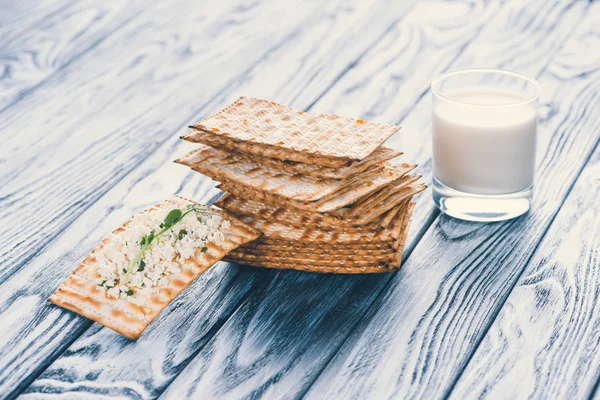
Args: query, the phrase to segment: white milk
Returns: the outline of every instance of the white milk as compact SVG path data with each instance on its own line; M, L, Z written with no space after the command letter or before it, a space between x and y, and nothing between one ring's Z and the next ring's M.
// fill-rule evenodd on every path
M526 189L533 184L534 173L537 120L535 103L513 104L525 99L511 93L488 91L467 91L444 96L456 103L441 100L434 106L433 129L434 176L442 183L453 189L469 193L490 195L513 193Z

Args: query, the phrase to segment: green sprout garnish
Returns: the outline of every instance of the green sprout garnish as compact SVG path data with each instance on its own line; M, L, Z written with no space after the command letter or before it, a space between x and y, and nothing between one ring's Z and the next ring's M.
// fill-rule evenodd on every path
M144 254L150 247L154 240L172 228L178 223L187 215L191 213L211 215L212 213L208 212L206 208L194 204L188 208L185 212L177 208L170 211L160 225L161 230L156 233L153 229L148 235L144 235L139 241L141 248L131 262L128 268L123 270L124 274L121 278L121 284L126 284L130 276L137 267L138 272L145 268L145 264L142 260ZM187 232L187 231L181 230L178 236L180 240ZM185 232L183 236L181 232Z

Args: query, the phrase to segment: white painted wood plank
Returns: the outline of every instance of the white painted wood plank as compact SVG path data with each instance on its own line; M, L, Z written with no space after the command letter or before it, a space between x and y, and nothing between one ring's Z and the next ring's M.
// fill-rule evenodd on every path
M600 375L600 309L596 306L600 300L600 163L600 147L597 146L595 153L586 166L525 271L466 368L461 375L451 395L455 399L474 397L525 399L588 399ZM597 13L596 24L600 24L600 13ZM600 105L600 96L596 95L595 102ZM600 92L600 80L596 87Z
M57 270L47 269L48 259L37 259L40 263L37 267L28 271L18 285L23 291L12 286L16 281L2 286L13 293L3 292L1 301L3 305L0 309L4 316L2 321L12 321L1 327L3 340L0 355L3 365L0 370L1 393L8 393L21 390L18 385L26 385L32 379L76 337L89 326L90 322L82 318L76 319L73 314L49 306L46 302L47 297L77 264L82 257L71 259L67 257L71 262L64 264L65 258L61 259L59 267L63 268L67 267L62 275L57 275ZM239 14L232 13L235 10L228 10L228 18L237 18L242 19L233 33L227 30L228 20L224 19L220 22L211 24L207 23L207 27L211 35L213 45L218 46L220 35L209 30L223 26L223 43L230 43L233 37L246 34L251 37L254 35L264 39L264 35L269 36L269 30L264 28L264 24L255 16L273 17L270 10L277 14L283 10L268 3L262 3L262 7L252 7L239 9ZM175 131L182 132L181 119L172 107L162 107L162 115L157 109L155 118L161 118L165 124L165 130L163 134L175 138ZM63 168L85 182L92 180L97 170L98 165L106 166L106 163L89 160L90 166L87 172L82 170L72 171L68 165ZM100 143L96 147L87 149L88 153L77 155L81 160L91 154L97 155L102 160L111 158L110 152L102 154ZM250 63L253 59L247 59L247 54L243 52L237 58L229 58L230 62L236 62L238 68L243 68L246 63ZM55 193L53 196L62 195L83 210L87 207L76 198L72 198L74 192L68 193ZM192 21L198 18L204 21L207 17L204 11L196 15L188 9L187 17ZM74 219L74 215L69 215L71 207L67 204L63 211L66 219ZM161 17L168 21L177 21L164 9ZM167 22L173 29L181 32L181 18L178 24L171 22ZM45 272L46 276L37 276L32 285L30 273ZM7 203L15 205L13 195L3 199ZM130 132L130 139L133 140L141 135L135 132ZM240 47L253 42L239 39ZM306 25L306 21L302 21L301 17L306 16L298 13L299 23ZM78 240L87 234L79 232L75 235ZM55 180L49 176L50 189L55 184ZM281 24L291 23L293 19L282 19ZM119 160L115 160L116 173L119 173ZM31 239L43 240L43 237L31 235ZM169 191L159 197L164 198L175 191ZM272 24L274 30L280 29L282 25ZM141 161L133 159L128 161L135 165ZM221 15L214 15L208 20L219 19ZM23 254L28 257L32 257L26 249ZM163 25L163 34L170 34ZM147 35L146 31L140 30L139 35ZM286 27L293 30L296 26L292 24ZM110 229L105 229L101 231L104 236ZM149 29L155 26L145 21ZM171 165L172 158L163 161ZM43 321L43 316L49 315L50 319ZM141 132L150 132L138 126ZM183 42L184 48L192 43ZM24 311L26 307L31 307L30 312ZM199 106L190 104L189 108L195 108ZM135 39L130 35L127 39L130 41ZM103 189L108 190L113 183L109 182L109 187ZM49 154L49 157L56 157L56 154ZM218 300L214 300L215 306L219 304ZM310 19L310 10L306 11ZM182 67L191 67L185 63ZM74 326L75 319L79 326ZM190 25L187 29L195 29ZM63 252L71 247L63 248ZM59 330L66 326L65 331ZM161 57L159 52L155 57ZM39 194L48 197L43 192ZM262 32L257 36L256 31ZM33 225L38 223L30 221ZM122 155L127 158L132 156ZM144 145L138 143L138 147ZM101 187L94 190L102 190ZM113 227L119 224L113 223ZM117 132L114 136L119 137ZM7 265L2 263L3 268ZM189 123L187 117L185 122ZM193 37L188 39L193 41Z
M210 6L199 7L186 1L158 5L151 17L137 19L89 53L56 74L24 102L19 102L0 123L12 136L0 147L0 152L16 169L16 177L0 186L0 218L8 225L25 218L34 229L26 237L0 232L0 283L42 248L82 211L172 134L173 128L183 121L189 122L210 98L261 58L262 54L286 42L286 35L293 35L316 18L320 4L303 2L302 12L278 1L258 3L248 7L226 6L222 12L213 14ZM277 20L266 27L261 18ZM31 109L36 110L37 118L31 120ZM26 165L20 165L21 157L26 157Z
M176 192L201 201L217 191L206 193L215 183L170 162L178 155L182 154L189 148L176 137L191 120L185 120L170 137L169 142L125 179L88 210L41 256L35 259L2 286L18 296L0 298L0 309L6 309L21 299L29 299L27 305L12 314L14 325L0 335L11 335L10 348L0 350L0 362L14 358L13 364L22 369L29 368L27 376L35 375L37 365L45 365L53 360L45 359L52 345L58 347L56 355L90 325L89 321L69 313L67 318L54 307L43 303L46 297L110 228L130 213ZM176 308L183 313L165 313L164 320L156 321L156 327L139 339L147 344L137 347L106 330L90 330L70 347L31 388L33 398L43 392L89 392L95 395L118 396L124 393L136 393L143 397L152 397L171 380L219 326L218 318L207 321L205 313L218 306L220 319L230 315L230 308L237 305L237 297L220 299L231 291L242 296L257 278L260 284L263 271L245 270L250 278L237 277L237 270L216 269L207 285L220 285L224 282L234 282L222 289L203 287L204 280L189 288L196 293L206 291L219 298L211 298L212 305L200 313L195 304L188 304L194 295L185 298ZM372 5L362 1L351 7L346 2L330 3L321 16L303 27L303 33L267 55L245 75L225 90L254 95L261 93L270 98L276 98L282 85L297 74L312 70L321 71L321 64L328 64L330 71L344 70L343 60L330 63L337 50L361 54L369 43L362 40L362 32L346 31L334 27L351 26L354 21L362 19ZM48 336L44 331L23 332L23 328L37 324L41 326L53 326L52 344L44 343L37 347L40 337ZM173 326L207 326L204 330L187 334L173 332ZM231 99L223 99L210 104L210 108L202 110L201 115L215 111ZM150 360L147 356L147 348L162 348L164 342L171 345L170 352L156 351ZM337 42L354 37L355 48L344 48ZM25 362L18 356L27 348L34 358ZM44 284L39 287L30 288L33 273L37 277L33 280ZM101 352L89 350L99 342L103 343ZM379 15L369 14L372 21L382 21ZM388 17L398 17L406 8L397 8L397 14ZM111 222L97 224L108 216ZM172 360L171 353L182 354L177 358ZM115 360L114 353L125 355ZM139 360L131 370L132 360ZM286 71L276 75L272 71ZM101 368L108 365L115 369ZM367 25L364 29L374 29Z
M33 0L26 2L8 0L4 0L0 2L0 35L3 37L13 36L15 32L23 32L24 29L30 29L41 21L45 16L58 11L63 7L67 6L74 0Z
M0 84L0 110L4 110L14 102L24 97L27 93L53 73L84 53L95 47L110 34L140 14L150 12L154 4L143 0L117 0L111 1L83 0L64 4L54 4L50 7L35 8L19 20L19 28L0 33L2 40L0 44ZM10 133L2 130L0 137L5 137Z
M418 244L407 263L378 300L369 314L347 341L309 392L307 398L320 398L329 396L438 398L446 395L499 310L566 196L571 185L599 140L600 118L592 111L597 105L598 85L600 81L600 59L590 56L590 49L598 46L597 22L598 4L592 4L582 25L556 56L548 69L541 77L544 117L541 122L536 197L532 213L514 221L487 225L461 222L444 217L440 217Z
M374 298L391 276L343 277L310 275L287 271L274 274L274 281L265 293L253 293L217 334L164 393L164 398L209 394L214 397L264 396L269 398L296 397L308 387L367 310ZM497 43L498 30L507 32L514 14L525 12L543 15L548 4L537 3L538 8L513 1L508 9L501 11L502 19L492 21L476 42L470 44L464 57L471 58L483 48ZM559 46L558 36L563 36L563 30L548 35L548 30L532 26L532 31L516 20L513 31L527 32L526 41L534 52L540 51L535 68L542 70L548 61L545 53ZM543 25L565 27L580 19L585 8L583 4L570 11L570 6L547 15ZM390 52L390 47L377 45L363 59L370 69L379 54L400 54L400 51ZM420 55L432 57L425 44L425 49L417 54L406 54L417 66L426 62ZM369 96L370 84L361 88L367 99L377 100L377 96ZM502 62L503 57L487 55L488 62ZM435 24L422 23L423 30L435 30ZM424 11L433 8L427 3L421 3ZM400 64L407 61L399 57L394 59ZM336 86L330 91L342 93ZM383 49L381 53L373 53L374 49ZM380 86L373 84L375 94ZM403 130L405 135L416 131ZM322 109L330 108L331 104L325 104ZM423 90L428 86L424 78ZM329 91L321 100L328 99ZM442 68L446 65L440 57ZM449 11L449 18L456 17ZM444 26L444 20L439 20L440 25ZM373 76L365 73L361 76ZM319 101L314 107L319 108Z

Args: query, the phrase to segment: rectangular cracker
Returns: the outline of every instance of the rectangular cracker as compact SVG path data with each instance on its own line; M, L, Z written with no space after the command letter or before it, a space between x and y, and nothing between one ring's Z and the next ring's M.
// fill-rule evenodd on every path
M394 190L383 189L386 193L382 196L375 194L370 198L363 200L363 202L356 204L351 207L332 211L330 215L343 219L350 219L361 225L367 224L372 221L379 220L381 215L388 211L400 203L411 198L420 192L425 190L426 186L422 184L412 184L414 185L395 187ZM356 212L357 208L360 212Z
M382 229L378 222L371 223L360 227L350 226L351 220L340 219L334 224L327 222L321 218L322 214L315 213L294 211L289 208L270 205L259 201L255 201L238 197L228 193L224 193L223 196L216 201L215 205L230 212L242 215L254 216L261 219L275 221L299 227L310 225L323 230L329 230L347 232L359 232L366 229L371 230Z
M311 243L271 239L265 238L260 238L250 243L246 244L247 247L285 250L296 251L317 251L324 253L342 253L352 252L358 250L379 250L394 249L394 241L387 242L365 243L321 243L323 242Z
M376 204L371 204L370 212L359 216L354 219L346 216L352 211L353 206L346 206L338 209L323 213L316 211L300 209L298 203L271 195L239 185L234 185L228 182L224 182L217 187L223 190L229 192L236 197L247 199L284 209L289 218L301 218L306 217L313 220L319 220L331 225L360 227L375 221L378 217L404 200L413 196L426 188L426 186L419 184L406 186L408 188L399 190L388 199Z
M401 203L393 208L387 212L379 222L380 226L384 228L385 228L389 225L400 210L402 208L403 204Z
M246 216L236 215L241 221L263 233L264 237L270 239L282 240L313 243L317 242L324 243L335 243L339 244L385 242L394 241L399 238L398 225L394 224L390 228L383 230L367 230L360 232L346 232L326 231L316 228L308 226L302 227L289 226L278 222L262 220L251 216Z
M97 283L100 276L97 270L97 256L108 242L108 237L101 242L82 262L48 300L59 306L77 313L101 324L133 340L137 339L144 330L169 303L182 291L192 283L199 275L234 249L260 236L259 232L220 210L210 208L211 212L215 212L231 222L231 227L221 230L226 238L222 244L210 243L206 245L207 249L203 254L198 247L194 256L181 262L182 272L168 275L169 282L167 286L160 288L158 292L149 296L143 305L134 304L124 299L109 298L104 290L98 290ZM176 196L143 211L142 213L149 214L167 208L179 208L194 202ZM113 232L116 236L126 232L131 219Z
M393 253L360 258L352 257L341 257L327 258L319 257L319 254L311 254L312 258L305 255L300 255L297 257L281 257L274 254L258 254L248 251L233 251L227 255L246 261L265 262L275 262L287 264L296 264L300 265L304 264L328 266L348 266L355 267L370 266L374 264L384 263L387 264L393 260Z
M367 254L361 259L350 256L344 261L344 256L332 257L319 257L319 262L312 256L306 256L311 252L304 249L300 256L292 258L284 258L273 248L262 253L256 252L257 246L253 246L256 242L247 245L228 255L227 261L253 266L280 269L290 269L316 272L343 273L347 274L360 273L379 273L392 271L400 268L401 260L414 203L405 203L394 219L393 226L394 234L400 238L392 244L393 250L391 255L380 256L369 259ZM318 256L322 254L318 250L313 253Z
M232 151L242 152L269 159L278 159L284 161L289 161L325 167L340 168L350 166L354 161L339 158L325 157L294 152L280 147L248 142L237 141L209 132L193 130L180 138L195 143L200 143L214 147L223 148Z
M328 259L339 258L362 259L366 257L375 257L389 255L394 252L393 245L387 248L371 249L360 248L336 249L311 249L301 248L297 249L285 248L275 245L264 245L262 246L240 246L237 250L240 252L246 252L258 255L275 255L279 257L289 257L293 258L304 257L310 259Z
M426 185L421 184L412 185L402 189L381 201L378 205L372 207L363 213L358 215L356 219L358 224L365 224L377 219L385 212L391 208L390 205L394 205L412 199L412 197L426 189Z
M276 169L258 159L252 160L218 148L202 145L198 150L179 159L176 162L190 167L216 181L226 180L285 198L305 202L312 202L332 196L337 192L350 185L364 185L372 181L376 181L380 175L387 172L378 167L344 180L318 179L310 176L292 173ZM394 172L388 167L389 174Z
M402 212L397 214L394 224L400 237L400 243L395 242L394 251L391 258L386 261L372 260L374 261L364 263L360 262L358 263L352 262L344 264L339 262L321 262L318 264L312 263L312 258L300 259L294 263L284 260L249 257L239 254L229 255L224 259L230 262L253 266L280 269L288 269L322 273L356 274L371 273L381 273L393 271L399 269L401 264L402 254L412 211L414 204L410 202Z
M421 178L420 176L407 175L387 185L367 196L365 196L352 205L350 212L344 215L344 218L353 218L363 214L366 212L379 205L387 199L393 194L413 184Z
M320 114L296 111L290 108L273 102L247 97L243 97L219 112L192 125L194 129L213 133L235 140L251 143L279 147L297 153L322 157L339 158L349 160L362 160L368 156L393 134L400 129L399 127L329 114Z
M250 198L263 201L269 204L287 207L292 207L302 210L320 213L325 213L342 208L353 203L367 194L372 193L403 176L415 167L407 164L399 164L392 166L377 174L371 179L358 180L332 194L325 196L319 200L312 202L303 202L286 198L259 190L243 184L225 179L220 179L221 185L218 186L223 190L230 192L239 197L246 198Z
M392 249L363 251L359 251L355 253L342 253L338 254L324 253L316 251L282 251L271 249L263 249L240 247L228 254L233 256L246 255L256 258L260 258L285 262L295 262L299 261L312 263L319 265L323 262L328 263L335 262L339 260L346 260L354 262L375 261L390 261L395 251Z
M408 235L409 230L411 222L411 217L416 203L410 203L408 206L403 219L401 227L401 232L402 232L400 240L394 243L395 252L389 267L399 269L401 265L402 258L404 249Z
M347 179L370 168L400 156L401 152L382 146L377 149L370 155L362 161L352 162L350 165L337 168L327 167L291 161L284 161L277 159L258 156L251 153L246 153L238 151L234 149L228 149L217 145L212 147L228 152L238 158L244 158L251 162L258 163L269 166L276 171L284 171L288 173L304 175L319 179L340 180ZM202 148L198 148L175 161L184 165L190 166L190 160L196 159L196 153L202 152Z

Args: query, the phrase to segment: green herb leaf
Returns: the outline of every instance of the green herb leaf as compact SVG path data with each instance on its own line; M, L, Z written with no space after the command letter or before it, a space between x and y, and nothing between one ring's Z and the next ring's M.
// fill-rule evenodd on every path
M152 241L170 229L184 218L188 214L194 212L197 216L202 215L213 215L207 208L195 205L187 206L185 213L178 209L174 209L169 212L161 225L161 230L157 232L153 230L147 235L145 235L141 238L139 243L141 247L139 251L131 261L127 270L124 269L125 274L120 279L120 284L123 285L127 283L131 274L138 269L144 254L150 247ZM206 252L208 248L202 250L202 252ZM183 237L184 233L180 236Z
M183 213L180 209L172 209L165 218L164 222L164 226L168 228L172 227L181 218Z
M205 253L208 249L208 247L203 247L201 250L202 253Z
M144 261L142 260L141 260L137 271L142 271L144 270L146 265Z
M161 228L161 229L165 227L164 223L160 223L159 227Z
M104 280L99 284L97 285L101 287L103 286L104 286L104 285L107 281L108 280Z
M125 292L127 296L129 296L133 295L133 290L129 289L131 290L129 290Z
M146 286L145 283L142 283L141 286L144 287Z
M181 240L182 240L184 236L188 234L187 230L183 229L181 230L180 231L178 235L178 239Z
M127 274L125 273L127 273L127 269L125 268L122 269L123 273Z

